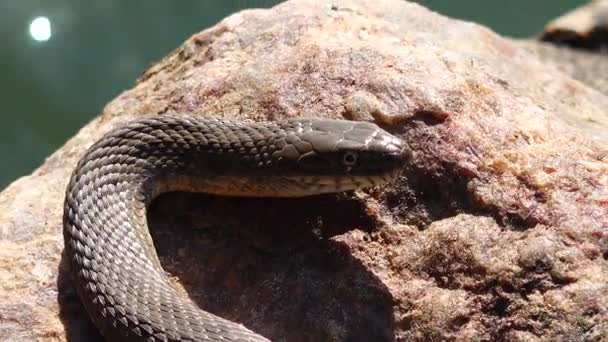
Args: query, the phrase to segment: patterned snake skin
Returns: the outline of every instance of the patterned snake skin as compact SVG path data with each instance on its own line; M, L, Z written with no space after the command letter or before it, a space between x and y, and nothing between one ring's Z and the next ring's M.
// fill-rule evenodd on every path
M398 175L403 164L411 158L411 152L402 141L370 123L337 120L303 119L284 122L249 123L176 115L162 115L137 120L110 132L91 147L77 166L67 188L64 210L64 232L65 246L78 295L96 326L108 341L267 341L267 339L239 325L202 310L174 290L160 265L146 222L146 207L158 194L168 191L189 191L231 196L257 196L294 197L349 190L386 183Z

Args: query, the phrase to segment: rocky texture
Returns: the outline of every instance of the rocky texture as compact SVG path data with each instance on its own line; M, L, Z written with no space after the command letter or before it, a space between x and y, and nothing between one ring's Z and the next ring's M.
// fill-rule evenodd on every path
M332 117L374 121L407 140L416 154L404 177L391 186L347 194L295 200L234 199L188 194L167 194L153 204L149 218L165 268L175 276L175 282L201 306L278 341L541 340L606 340L608 331L608 97L546 63L529 50L478 25L449 19L402 0L347 0L341 1L295 0L268 10L243 11L194 36L143 75L136 85L108 104L100 116L80 131L31 175L17 180L0 194L0 339L12 341L35 340L88 340L96 336L72 289L62 253L62 197L70 172L86 148L112 127L146 113L188 112L198 115L218 115L239 119L272 120L297 116Z
M578 49L574 49L564 46L558 46L547 43L540 43L536 41L528 40L516 42L529 51L542 61L549 64L554 68L578 81L582 82L594 89L603 93L604 96L608 95L608 54Z

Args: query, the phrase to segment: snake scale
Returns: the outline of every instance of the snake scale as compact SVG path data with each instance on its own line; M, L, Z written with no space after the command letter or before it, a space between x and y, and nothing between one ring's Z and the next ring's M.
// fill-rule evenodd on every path
M411 151L403 141L371 123L328 119L295 119L283 122L247 123L214 118L170 114L142 118L110 131L91 147L78 164L67 187L64 211L64 235L66 251L77 292L87 312L104 337L110 341L268 341L241 325L203 311L188 299L179 295L170 283L161 266L146 222L146 206L160 193L171 191L200 192L228 196L279 197L296 197L349 190L383 184L395 178L411 156Z

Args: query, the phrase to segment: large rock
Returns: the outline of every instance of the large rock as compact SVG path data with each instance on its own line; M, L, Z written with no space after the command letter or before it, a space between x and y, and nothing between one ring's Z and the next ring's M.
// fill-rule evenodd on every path
M600 50L608 48L608 0L591 0L589 3L574 9L550 22L546 27L540 38L544 41L548 41L564 45L585 49Z
M604 53L608 50L608 0L594 0L589 3L572 10L547 24L544 31L540 37L542 41L550 42L554 44L541 44L535 41L527 41L523 43L527 48L536 53L542 60L553 64L557 69L590 86L608 95L608 54Z
M69 175L86 148L112 127L147 113L180 112L272 121L297 116L331 117L374 121L406 139L416 154L404 177L390 186L342 195L295 200L231 199L189 194L167 194L153 204L149 218L165 268L175 276L175 282L202 307L279 341L503 340L608 340L608 96L574 79L518 43L501 37L482 26L446 18L406 1L349 1L295 0L268 10L243 11L190 38L176 51L146 72L133 88L109 103L101 114L30 175L17 180L0 194L0 340L62 340L87 341L97 336L72 289L62 251L62 202Z

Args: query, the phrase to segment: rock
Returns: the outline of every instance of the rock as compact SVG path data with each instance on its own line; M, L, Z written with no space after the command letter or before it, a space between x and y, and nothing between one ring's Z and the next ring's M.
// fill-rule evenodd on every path
M521 42L525 48L538 55L540 59L577 80L582 82L593 88L602 92L606 95L608 94L608 56L605 52L608 47L608 0L595 0L572 11L548 23L544 31L539 37L541 41L553 43L551 44L544 44L528 40Z
M146 72L134 87L110 102L101 113L31 175L15 181L0 194L0 336L2 340L99 340L70 284L66 262L62 256L62 202L69 174L88 146L113 127L147 113L181 112L259 120L277 120L288 117L309 116L372 120L406 139L416 154L404 177L390 186L347 194L295 200L221 198L194 194L168 194L156 200L148 217L162 261L177 283L200 306L278 341L535 340L607 340L608 334L608 95L576 80L520 42L506 39L479 25L446 18L413 3L397 0L342 0L331 5L321 0L294 0L269 9L243 11L188 39L180 48Z
M587 4L579 7L550 22L546 27L541 37L542 40L570 46L580 48L596 50L608 48L608 0L592 0Z

